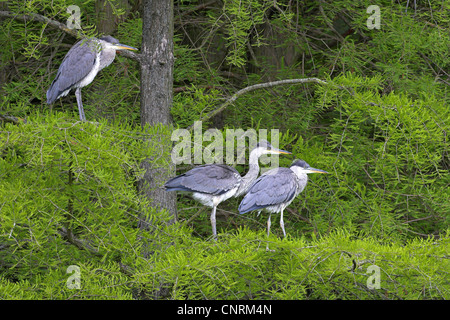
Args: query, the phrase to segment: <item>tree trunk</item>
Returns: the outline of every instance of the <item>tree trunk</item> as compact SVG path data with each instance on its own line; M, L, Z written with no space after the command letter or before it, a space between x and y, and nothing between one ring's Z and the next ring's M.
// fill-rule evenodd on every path
M159 123L168 126L172 126L172 120L170 112L173 96L173 67L174 63L173 48L173 1L163 0L143 0L143 30L141 70L141 85L140 89L141 95L141 126L148 124L153 126ZM162 184L174 175L175 165L171 165L167 168L152 168L152 159L147 159L140 165L147 171L138 185L140 192L148 197L152 206L168 210L173 217L174 222L176 219L176 195L165 191ZM165 143L161 148L172 150L172 144ZM140 227L146 229L151 221L144 221ZM160 137L161 143L168 140ZM158 139L157 135L152 139ZM172 163L169 158L168 163Z
M112 7L111 1L105 0L96 0L95 5L97 26L97 30L99 34L109 35L113 34L116 30L119 23L124 21L126 18L130 9L130 5L128 0L118 0L114 1L115 8ZM120 9L125 10L125 14L119 16L113 11ZM126 43L126 41L123 42Z

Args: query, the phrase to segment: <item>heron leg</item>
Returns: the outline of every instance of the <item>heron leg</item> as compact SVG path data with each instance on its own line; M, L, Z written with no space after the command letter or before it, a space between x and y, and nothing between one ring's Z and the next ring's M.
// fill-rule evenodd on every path
M83 107L81 95L81 88L77 88L75 91L75 95L77 100L77 102L80 118L81 121L86 121L86 120Z
M217 240L216 223L216 205L215 207L214 205L211 213L211 217L210 217L212 229L213 235L214 240Z
M270 234L271 220L271 213L269 213L269 217L267 223L267 236L268 238ZM266 251L272 251L269 248L269 244L267 241L266 247Z
M283 209L281 210L280 219L280 225L283 232L284 238L286 237L286 234L284 226L283 215Z

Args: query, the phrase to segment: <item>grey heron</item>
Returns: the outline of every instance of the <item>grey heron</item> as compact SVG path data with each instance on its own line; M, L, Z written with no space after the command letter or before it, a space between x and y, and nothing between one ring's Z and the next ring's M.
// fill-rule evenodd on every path
M283 218L283 210L306 188L309 173L329 173L323 170L312 168L309 164L302 160L295 160L289 168L282 167L269 170L258 178L249 189L240 204L238 208L240 215L255 210L260 211L264 209L269 212L269 217L267 223L267 236L269 236L271 223L271 213L276 213L280 212L280 225L282 229L284 237L286 237Z
M166 191L179 191L192 193L193 198L204 205L212 208L210 219L212 227L213 238L217 239L216 224L216 208L222 202L232 197L237 197L245 193L258 176L259 172L259 165L258 160L261 155L266 154L291 154L290 152L275 148L268 142L264 140L259 142L254 149L250 152L249 161L249 169L246 175L242 177L235 168L222 164L210 164L198 166L186 172L167 181L165 184Z
M56 76L47 92L47 103L51 104L58 99L67 95L71 89L75 89L75 93L77 101L80 118L82 121L86 121L83 108L81 94L81 88L91 83L99 71L108 66L113 62L116 54L116 50L137 50L139 49L119 43L119 41L111 36L104 36L99 38L94 38L81 40L72 46L64 58L57 72Z

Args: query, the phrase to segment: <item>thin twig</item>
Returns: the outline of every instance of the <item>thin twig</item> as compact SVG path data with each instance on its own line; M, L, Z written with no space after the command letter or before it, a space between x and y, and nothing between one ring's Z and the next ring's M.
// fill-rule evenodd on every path
M175 20L177 20L184 16L195 12L201 10L206 9L207 7L212 5L216 3L217 1L218 0L213 0L206 3L203 3L187 10L182 12L177 16L176 15Z
M200 210L190 218L189 217L189 221L188 219L186 223L188 225L199 215L205 211L205 207L204 207Z
M322 15L326 24L327 24L328 28L334 32L338 39L336 39L340 42L343 42L344 40L344 39L341 34L337 31L329 20L329 19L324 10L321 4L319 4L319 8L320 12ZM322 1L318 1L321 3L322 3Z

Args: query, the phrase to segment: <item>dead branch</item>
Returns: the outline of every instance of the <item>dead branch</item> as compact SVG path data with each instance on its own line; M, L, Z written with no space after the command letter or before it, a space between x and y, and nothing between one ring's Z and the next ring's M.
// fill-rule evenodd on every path
M220 106L203 117L200 121L206 121L223 111L231 104L233 104L240 96L252 91L260 89L269 88L281 85L297 84L304 83L311 83L327 84L327 82L323 80L316 78L304 78L302 79L288 79L270 82L253 85L249 86L238 91ZM193 128L193 124L187 128L191 131Z
M10 122L14 124L26 123L26 119L25 119L18 117L1 114L0 115L0 122Z

